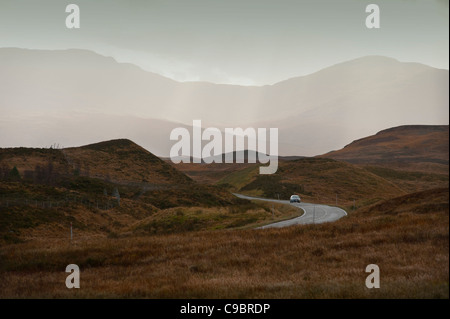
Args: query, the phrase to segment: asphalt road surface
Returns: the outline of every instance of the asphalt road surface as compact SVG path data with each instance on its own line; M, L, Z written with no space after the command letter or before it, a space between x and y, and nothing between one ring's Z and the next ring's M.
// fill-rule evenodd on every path
M239 194L233 194L240 198L251 200L258 200L279 203L292 205L301 209L304 211L304 214L300 216L295 218L274 223L270 224L261 227L259 228L284 227L301 224L315 224L335 221L347 215L346 211L340 208L326 205L305 203L290 203L289 200L284 200L266 199L257 197L253 197Z

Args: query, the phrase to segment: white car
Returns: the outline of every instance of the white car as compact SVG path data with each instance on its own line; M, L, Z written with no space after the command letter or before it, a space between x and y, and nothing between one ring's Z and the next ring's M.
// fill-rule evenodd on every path
M294 202L299 203L301 202L301 198L297 195L292 195L290 198L290 203L296 203Z

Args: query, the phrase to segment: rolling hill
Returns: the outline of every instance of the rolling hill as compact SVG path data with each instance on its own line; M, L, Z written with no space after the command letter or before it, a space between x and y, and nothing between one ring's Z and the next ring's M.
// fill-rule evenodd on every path
M236 171L221 179L218 183L235 191L253 195L259 195L272 198L288 199L290 195L298 193L306 202L326 203L335 205L337 195L339 205L347 205L355 200L361 204L372 201L389 198L398 194L406 193L392 182L355 165L330 159L320 158L305 158L291 161L280 161L277 173L273 175L258 175L258 167L256 166Z
M140 183L157 185L170 184L168 185L190 184L192 180L153 154L131 141L126 139L119 139L110 141L97 143L75 148L68 148L61 150L67 160L74 168L78 167L84 171L84 173L92 177L110 180L119 183Z
M51 148L47 149L39 148L10 148L0 149L0 166L16 167L21 175L25 177L35 175L37 166L44 168L51 166L52 174L63 175L73 174L95 178L120 184L135 183L163 185L168 184L174 185L191 183L192 180L148 151L128 139L118 139L77 147L58 149Z
M314 158L306 158L279 157L279 168L276 174L271 176L259 176L258 171L258 164L193 164L185 163L173 165L193 179L201 183L221 185L233 191L273 198L279 197L286 199L293 193L299 193L306 201L336 204L336 194L339 202L346 205L354 199L359 201L358 206L365 205L379 199L387 199L399 195L449 186L448 170L448 126L415 125L396 127L384 130L373 136L366 137L353 142L341 150L330 152Z
M237 198L224 189L216 186L199 184L138 145L128 139L118 139L74 148L58 149L9 148L0 150L0 241L15 241L42 235L53 237L66 236L68 225L72 222L78 233L84 236L115 236L128 230L134 224L141 220L156 215L150 219L157 223L173 215L175 219L175 229L172 223L164 224L161 232L187 231L193 229L181 223L181 227L176 223L185 220L180 217L184 211L190 211L193 215L190 220L205 220L204 215L214 216L213 221L196 223L194 229L204 227L216 227L223 224L241 226L263 220L272 216L265 207L259 206ZM254 216L248 219L247 211L253 212Z
M383 130L374 135L363 138L352 142L340 150L329 152L319 157L330 158L355 164L368 165L374 165L403 170L448 174L449 156L449 125L406 125Z
M428 214L441 213L449 215L449 188L436 188L397 197L363 208L358 211L358 214L385 215L396 215L404 213L419 214Z

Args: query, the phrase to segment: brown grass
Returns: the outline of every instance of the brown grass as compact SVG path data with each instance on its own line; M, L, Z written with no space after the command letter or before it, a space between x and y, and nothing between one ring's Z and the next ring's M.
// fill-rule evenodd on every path
M227 176L235 172L257 166L258 165L246 163L212 163L208 164L188 163L182 163L174 164L169 158L165 161L194 180L200 183L209 184L215 184Z
M333 151L321 156L331 158L356 164L368 164L382 166L395 169L410 171L418 171L448 175L449 153L449 125L405 125L384 130L374 135L354 141L342 149L337 151Z
M155 234L172 233L201 230L240 229L253 228L280 221L297 217L303 215L303 210L293 206L274 203L267 203L256 201L251 204L238 206L204 208L200 207L179 207L159 211L144 219L130 226L127 230L139 235Z
M353 200L360 201L387 199L397 195L406 193L394 183L365 169L349 163L323 158L304 158L290 161L280 161L277 173L267 176L255 174L251 168L236 171L222 179L219 183L230 184L234 186L233 191L244 194L275 198L280 194L280 199L288 200L291 194L299 194L305 202L336 205L336 194L338 198L338 205L345 206L352 204ZM246 182L243 186L242 181Z
M133 142L126 139L118 139L84 146L75 148L68 148L63 150L68 162L79 166L82 171L92 177L111 180L120 183L131 183L182 184L190 183L192 181L187 176L181 173L165 162Z
M449 298L449 244L448 189L439 191L429 200L448 203L431 209L425 205L419 205L430 194L424 194L421 202L409 201L409 209L396 209L395 215L374 207L369 211L358 211L334 223L291 227L281 229L204 231L178 234L123 238L90 238L78 239L72 244L60 239L35 241L0 247L0 298L54 297L73 298L107 297L121 298ZM67 289L64 284L66 276L65 267L71 263L79 264L81 271L81 289ZM365 285L365 267L372 263L378 264L381 272L381 289L367 289ZM398 200L397 205L404 205L404 198Z

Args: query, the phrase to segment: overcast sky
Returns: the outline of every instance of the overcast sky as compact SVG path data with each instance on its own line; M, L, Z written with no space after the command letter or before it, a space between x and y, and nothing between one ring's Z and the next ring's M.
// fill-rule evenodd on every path
M448 33L449 29L448 0L370 0L323 1L277 0L179 0L175 1L159 0L68 0L0 0L0 47L15 47L37 49L59 49L74 48L89 49L101 54L114 57L117 61L133 63L147 70L181 81L205 81L246 85L258 85L271 84L288 78L307 74L340 62L367 55L384 55L403 61L420 62L434 67L448 69L449 51ZM69 29L65 28L66 6L71 3L79 4L81 12L81 29ZM381 29L367 29L365 25L366 14L365 9L369 3L377 3L381 11Z

